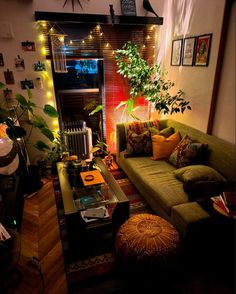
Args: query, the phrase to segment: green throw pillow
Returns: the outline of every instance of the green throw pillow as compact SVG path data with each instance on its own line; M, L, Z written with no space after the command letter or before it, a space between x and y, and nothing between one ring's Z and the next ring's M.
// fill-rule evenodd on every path
M226 181L226 179L218 172L214 169L208 166L204 165L191 165L177 169L173 172L176 178L177 178L185 183L189 182L206 181Z
M173 127L169 127L165 128L161 130L160 131L159 135L161 135L167 138L167 137L171 136L174 132L174 131Z
M156 135L161 135L167 138L167 137L171 136L174 132L174 129L172 127L168 127L161 130L156 129L158 128L152 127L150 127L148 128L151 133L151 136Z

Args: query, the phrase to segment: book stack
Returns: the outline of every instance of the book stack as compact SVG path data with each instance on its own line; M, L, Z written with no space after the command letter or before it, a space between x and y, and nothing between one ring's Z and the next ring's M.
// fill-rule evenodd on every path
M235 203L236 197L236 193L234 192L223 192L221 195L217 196L211 198L214 204L215 208L224 214L230 216L235 216L236 214L236 209L235 211L236 206Z

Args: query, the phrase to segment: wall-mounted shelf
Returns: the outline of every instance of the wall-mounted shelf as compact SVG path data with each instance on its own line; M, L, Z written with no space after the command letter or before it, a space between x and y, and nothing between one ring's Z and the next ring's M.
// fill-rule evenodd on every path
M40 11L36 11L35 14L35 19L36 21L40 21L65 22L83 23L98 24L112 24L117 25L115 24L132 25L146 25L144 24L162 25L163 23L163 17L153 17L135 16L131 16L115 15L112 22L112 19L110 15L85 14L67 13L46 12Z

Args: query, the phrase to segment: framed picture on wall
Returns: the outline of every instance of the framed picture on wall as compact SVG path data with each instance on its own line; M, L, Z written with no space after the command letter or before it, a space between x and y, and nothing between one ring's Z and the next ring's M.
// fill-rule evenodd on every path
M136 9L135 0L120 0L121 6L122 15L136 16Z
M194 37L188 37L184 39L183 47L183 51L182 64L184 66L192 66L194 61L195 43L196 38Z
M179 66L181 63L182 47L183 39L176 39L178 40L173 40L172 43L171 60L171 65L175 66Z
M4 66L4 62L3 55L4 54L0 53L0 66Z
M195 57L195 60L194 65L197 66L208 66L209 62L210 51L211 45L212 34L204 34L206 35L201 35L196 37Z

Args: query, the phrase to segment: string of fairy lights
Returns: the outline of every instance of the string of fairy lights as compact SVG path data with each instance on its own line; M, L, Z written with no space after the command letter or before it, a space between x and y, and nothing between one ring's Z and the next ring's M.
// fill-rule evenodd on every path
M67 56L71 55L75 51L79 49L82 50L88 46L92 48L93 42L97 42L99 41L103 48L103 50L110 50L113 55L115 54L115 50L112 45L110 41L109 41L100 24L95 25L84 38L74 38L67 35L60 26L56 23L51 23L44 21L39 21L39 27L41 32L40 36L40 40L45 43L48 41L48 36L53 34L58 36L58 40L61 42L61 46ZM156 25L149 25L146 36L143 36L143 38L139 39L139 44L141 49L144 50L147 48L148 44L151 40L156 40ZM42 50L44 54L48 55L50 54L49 50L45 46ZM152 44L153 49L155 49L155 41L153 46Z

